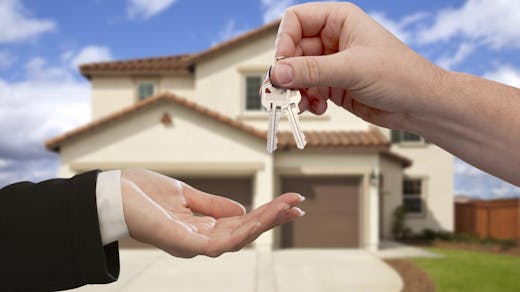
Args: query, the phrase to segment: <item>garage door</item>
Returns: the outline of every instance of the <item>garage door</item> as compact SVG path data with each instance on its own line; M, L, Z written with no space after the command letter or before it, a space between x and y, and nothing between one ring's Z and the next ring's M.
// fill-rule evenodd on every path
M360 183L361 179L357 177L302 177L294 178L282 178L282 192L298 192L306 197L306 201L301 206L306 212L305 216L293 222L282 227L282 247L359 247L360 214L359 205Z

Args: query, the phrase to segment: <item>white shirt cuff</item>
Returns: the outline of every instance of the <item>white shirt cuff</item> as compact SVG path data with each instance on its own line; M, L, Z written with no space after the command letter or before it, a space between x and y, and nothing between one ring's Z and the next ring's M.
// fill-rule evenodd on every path
M121 190L121 170L111 170L113 171L100 172L97 177L96 196L97 208L101 239L103 245L107 245L129 234L124 215Z

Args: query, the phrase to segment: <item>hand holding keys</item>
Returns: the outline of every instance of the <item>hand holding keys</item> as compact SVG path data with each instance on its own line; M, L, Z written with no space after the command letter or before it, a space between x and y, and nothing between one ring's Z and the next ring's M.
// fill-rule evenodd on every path
M261 89L261 98L262 104L270 114L269 119L267 143L267 152L272 153L277 147L277 139L276 135L277 131L277 125L280 118L281 112L285 112L287 116L296 144L299 149L304 149L306 142L305 137L301 129L298 116L299 112L298 104L302 98L298 89L294 90L281 88L276 87L272 85L270 77L270 68L268 74L269 82L263 85Z

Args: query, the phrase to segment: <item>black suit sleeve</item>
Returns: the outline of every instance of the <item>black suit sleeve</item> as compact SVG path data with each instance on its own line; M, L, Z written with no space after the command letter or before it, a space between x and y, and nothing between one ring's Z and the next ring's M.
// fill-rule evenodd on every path
M103 247L100 236L96 202L96 185L98 171L92 171L67 179L55 179L37 183L24 182L11 185L0 190L0 291L48 291L68 289L88 284L114 282L119 274L119 258L117 241Z

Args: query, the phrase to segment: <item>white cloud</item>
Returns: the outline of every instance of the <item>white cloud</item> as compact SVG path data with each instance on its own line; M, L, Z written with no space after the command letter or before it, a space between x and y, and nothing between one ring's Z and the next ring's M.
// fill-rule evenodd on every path
M78 52L69 51L65 52L62 56L62 60L70 64L73 68L77 68L80 65L86 63L105 61L109 61L113 59L112 53L108 47L102 46L91 45L83 48Z
M0 50L0 70L4 70L7 69L13 65L17 58L7 51L3 50Z
M425 44L449 40L457 36L461 36L468 40L478 41L497 49L504 47L520 47L520 19L519 15L520 7L520 1L516 0L468 0L462 7L442 10L437 13L432 26L420 30L418 34L418 42Z
M402 41L406 43L410 43L413 39L413 32L410 26L415 24L423 20L429 16L429 13L420 12L406 16L399 20L400 21L395 21L386 17L385 13L381 12L370 12L369 15L373 18L380 24L392 33L398 38Z
M506 182L470 165L462 160L455 158L454 163L455 193L477 198L488 199L510 197L520 197L520 188Z
M142 19L147 19L151 17L160 13L168 8L175 3L176 0L127 0L127 12L129 17L135 19L137 18Z
M77 77L68 66L62 67L49 66L43 58L34 58L25 65L25 77L21 81L9 82L0 78L0 161L0 186L20 180L37 180L57 176L57 156L47 151L44 147L44 141L52 137L86 122L89 116L89 103L90 89L88 83Z
M226 40L228 40L241 34L248 30L246 29L248 28L238 28L234 19L230 19L226 24L220 31L218 34L218 39L215 40L212 44L212 45L216 45L216 44Z
M20 0L2 0L0 3L0 43L11 43L29 40L43 33L51 31L55 29L56 25L53 21L44 19L39 19L32 17L22 4Z
M508 65L503 65L498 68L493 72L489 72L485 74L484 73L484 78L486 78L492 80L512 86L520 88L520 69L517 69L512 67Z
M454 163L454 171L455 175L476 176L482 175L486 173L477 168L459 159L456 159Z
M295 0L261 0L261 2L263 10L263 19L264 23L267 23L275 20L282 17L286 9L291 6L295 4Z
M454 66L461 63L462 62L469 56L473 53L476 47L473 44L469 43L461 43L453 56L446 56L442 57L436 61L437 64L442 67L449 70L450 69Z
M405 30L405 22L403 25L403 21L399 21L397 22L387 18L383 12L373 12L369 14L373 18L380 24L395 35L398 38L405 43L409 41L411 37L411 33L410 32Z

